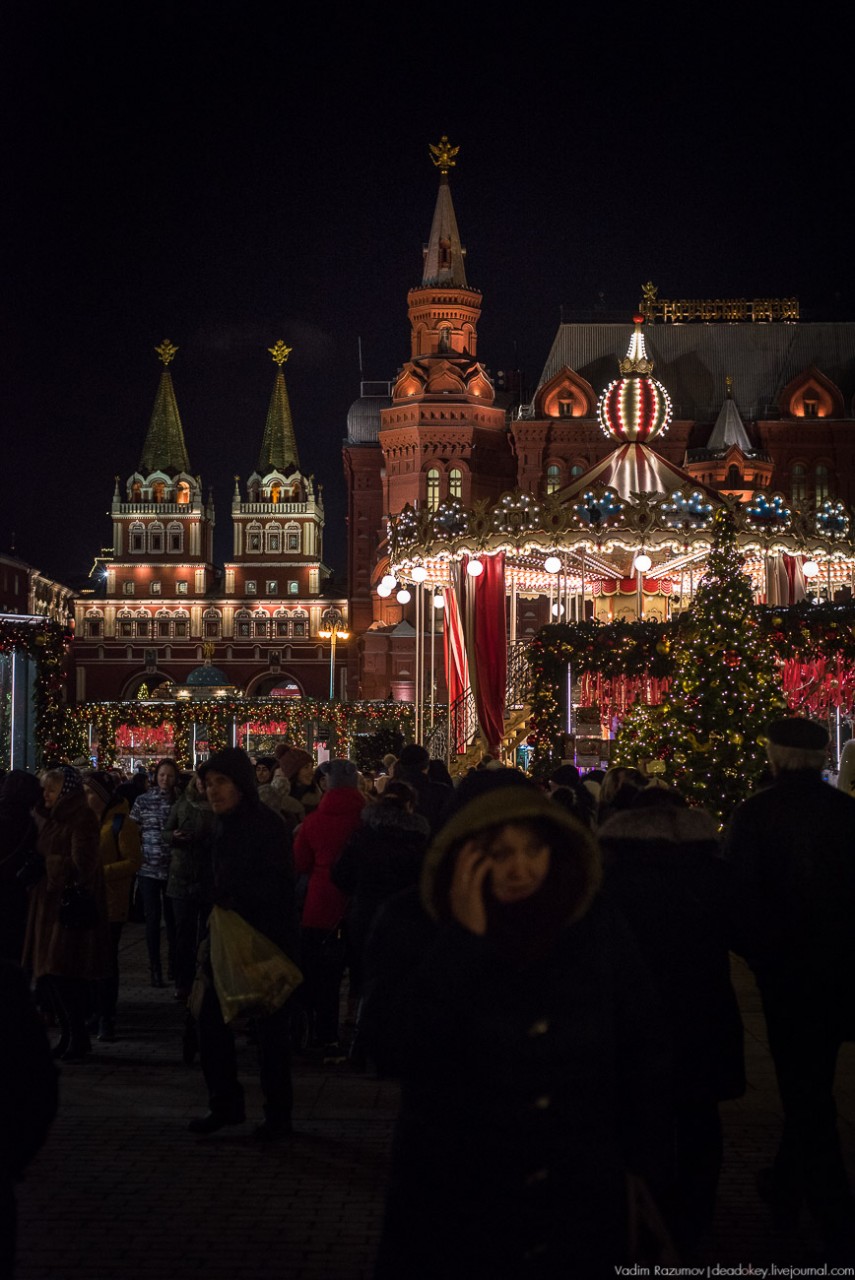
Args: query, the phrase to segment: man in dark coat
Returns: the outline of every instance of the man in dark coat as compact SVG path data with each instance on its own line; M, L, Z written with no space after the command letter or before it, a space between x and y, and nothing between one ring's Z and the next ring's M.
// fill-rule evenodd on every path
M419 744L410 744L402 749L395 771L395 779L409 783L417 794L416 811L428 820L432 835L437 833L443 819L445 807L454 792L448 786L432 781L428 775L430 757L426 748Z
M758 1180L760 1191L770 1199L774 1218L782 1225L795 1218L803 1199L826 1235L827 1260L851 1261L855 1247L855 1208L841 1152L833 1092L837 1056L842 1040L855 1034L855 804L850 797L824 783L821 775L829 737L823 727L802 718L787 718L769 725L767 750L774 784L748 798L734 813L726 839L726 853L736 868L741 952L754 970L761 995L784 1114L784 1131L773 1169Z
M248 755L238 748L227 748L211 756L199 769L216 822L213 841L214 904L234 911L294 959L297 947L293 860L289 832L280 817L258 799L254 767ZM206 1134L245 1120L243 1089L238 1080L234 1035L224 1021L212 981L206 989L198 1020L200 1059L209 1093L210 1112L190 1122L190 1132ZM261 1085L265 1100L265 1119L253 1133L261 1141L278 1139L291 1132L292 1090L288 1004L256 1020Z
M716 824L705 810L689 808L678 792L655 786L634 792L634 804L612 815L598 831L604 862L604 896L619 909L633 931L664 1004L674 1054L673 1111L674 1186L669 1205L673 1234L684 1258L690 1257L713 1220L722 1156L722 1134L718 1101L740 1097L745 1089L742 1022L730 974L730 949L732 868L721 858Z

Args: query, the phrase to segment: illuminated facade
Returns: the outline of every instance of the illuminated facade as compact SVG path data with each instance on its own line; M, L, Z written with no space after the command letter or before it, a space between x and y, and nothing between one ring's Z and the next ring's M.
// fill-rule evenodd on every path
M78 702L134 698L143 692L167 696L173 688L222 685L258 698L276 690L286 696L325 697L329 690L329 646L319 635L324 610L333 605L347 613L346 601L321 595L329 572L323 561L324 510L319 486L301 471L283 367L290 350L280 341L270 350L277 368L258 461L246 480L244 498L238 476L232 501L233 556L220 572L213 562L214 505L191 468L169 367L176 349L166 341L157 349L164 366L139 466L122 487L117 476L112 505L113 552L96 560L95 589L77 597L75 655Z

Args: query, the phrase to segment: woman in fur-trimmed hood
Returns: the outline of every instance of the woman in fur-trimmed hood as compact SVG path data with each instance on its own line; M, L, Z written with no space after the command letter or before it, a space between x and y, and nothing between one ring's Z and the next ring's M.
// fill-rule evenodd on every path
M626 1260L627 1170L658 1183L667 1159L660 1145L666 1116L663 1086L669 1072L658 1006L643 963L624 922L599 899L600 857L593 834L532 787L515 786L487 792L464 807L439 833L425 858L420 887L391 899L380 911L369 942L362 1032L380 1073L401 1076L403 1089L376 1277L472 1277L590 1277Z

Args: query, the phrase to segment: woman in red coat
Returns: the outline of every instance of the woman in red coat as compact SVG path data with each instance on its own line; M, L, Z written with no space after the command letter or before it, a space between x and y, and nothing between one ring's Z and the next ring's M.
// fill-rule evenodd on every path
M359 825L365 798L359 787L359 776L355 766L348 760L336 759L330 763L327 789L314 812L308 815L297 831L294 847L296 874L308 876L301 931L301 965L304 975L302 1001L309 1018L310 1041L323 1047L323 1062L332 1065L346 1060L339 1044L339 996L345 960L342 930L348 899L331 881L331 872L351 834Z

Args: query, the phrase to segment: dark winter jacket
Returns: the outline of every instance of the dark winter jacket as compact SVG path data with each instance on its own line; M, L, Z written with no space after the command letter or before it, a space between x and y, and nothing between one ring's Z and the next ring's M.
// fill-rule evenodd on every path
M645 966L625 921L596 896L601 872L593 835L535 791L512 786L474 800L445 827L426 855L419 891L405 891L381 907L368 942L365 998L360 1027L380 1072L402 1077L402 1091L377 1276L420 1280L489 1276L494 1280L531 1276L588 1279L625 1260L626 1169L661 1177L668 1159L660 1146L666 1125L669 1064L661 1015ZM500 934L475 935L451 918L449 895L454 862L463 839L496 824L534 819L549 828L552 851L548 881L514 921L508 912Z
M170 839L171 855L166 893L169 897L194 899L200 902L210 902L212 891L211 848L215 823L215 817L205 795L197 790L194 779L188 786L172 807L164 828L165 835ZM182 834L176 839L176 833Z
M332 883L350 898L347 913L348 936L352 945L361 950L378 907L395 894L418 883L430 833L428 822L422 815L405 811L397 805L382 802L366 805L362 812L360 825L354 830L331 873Z
M37 979L45 975L89 979L102 978L106 973L109 935L104 877L100 856L100 830L98 820L80 790L60 798L49 812L38 839L38 851L45 861L45 875L31 891L22 964ZM64 928L59 921L59 910L63 891L71 881L80 884L95 898L99 911L99 922L93 929L77 930Z
M236 808L216 818L212 854L214 903L236 912L293 958L297 955L297 933L294 894L294 872L290 835L281 819L259 801L253 789Z
M736 870L740 934L738 948L752 966L764 997L776 992L786 1004L796 1001L815 1010L820 1006L844 1018L850 1035L855 1032L855 800L824 782L819 771L795 771L779 774L772 785L748 798L735 810L725 836L725 854Z
M337 787L324 794L316 810L308 814L296 833L294 846L297 875L309 875L302 915L302 925L307 928L334 930L342 924L347 906L347 896L331 881L331 871L354 829L358 826L366 802L361 790L349 787Z
M415 789L417 797L416 810L428 821L432 835L437 833L443 821L445 807L453 796L453 790L446 785L431 780L427 774L417 769L402 767L399 762L395 770L395 780L406 782Z
M716 825L707 812L685 808L633 808L614 814L598 831L604 860L604 894L624 915L645 958L666 1009L674 1047L676 1096L681 1102L740 1097L745 1088L742 1022L730 976L732 871L721 858Z

